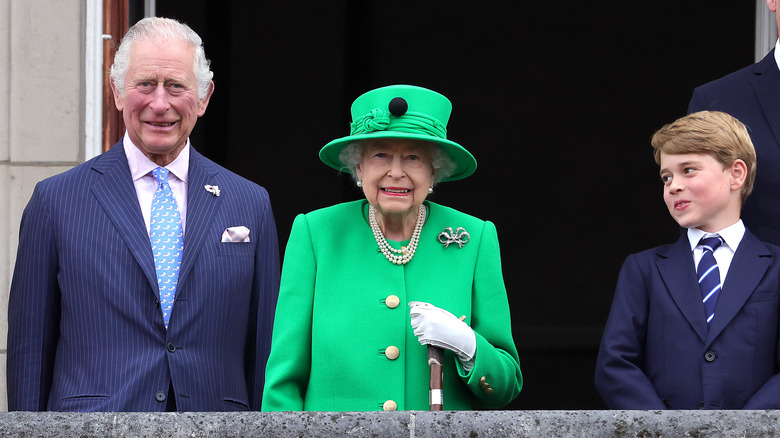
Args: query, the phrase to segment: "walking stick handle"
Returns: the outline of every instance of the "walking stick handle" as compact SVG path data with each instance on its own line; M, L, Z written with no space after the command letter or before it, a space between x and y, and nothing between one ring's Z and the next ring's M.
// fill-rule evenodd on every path
M443 349L432 345L427 345L428 357L428 363L430 366L430 374L429 397L430 411L439 411L443 410L443 359L444 353Z
M428 362L430 369L429 399L430 411L443 411L443 361L444 351L442 348L427 344ZM460 322L465 320L467 316L464 315L459 318Z

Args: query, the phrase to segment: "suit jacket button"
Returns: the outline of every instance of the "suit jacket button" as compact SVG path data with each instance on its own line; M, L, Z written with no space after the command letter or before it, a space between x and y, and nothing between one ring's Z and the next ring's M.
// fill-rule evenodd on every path
M394 295L390 295L385 299L385 303L387 307L393 309L397 307L400 303L400 300L398 296Z
M161 391L158 391L155 395L156 400L161 402L166 400L166 396L165 392Z
M715 361L716 357L716 354L712 351L707 351L704 356L704 357L707 362L711 362Z
M390 360L394 360L398 358L400 355L400 351L397 347L393 346L390 346L386 348L385 353L386 357Z
M176 350L176 346L171 342L170 341L167 345L167 350L172 353Z
M382 407L384 411L396 411L398 407L396 402L392 400L387 400L389 401L384 402Z

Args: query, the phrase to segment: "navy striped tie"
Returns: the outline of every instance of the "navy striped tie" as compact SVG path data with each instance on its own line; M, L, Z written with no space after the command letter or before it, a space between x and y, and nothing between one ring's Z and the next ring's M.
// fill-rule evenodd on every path
M717 263L714 257L713 253L723 242L719 236L704 237L700 242L703 247L703 254L697 269L697 274L699 285L701 289L707 322L710 323L714 316L716 304L722 287L720 274Z

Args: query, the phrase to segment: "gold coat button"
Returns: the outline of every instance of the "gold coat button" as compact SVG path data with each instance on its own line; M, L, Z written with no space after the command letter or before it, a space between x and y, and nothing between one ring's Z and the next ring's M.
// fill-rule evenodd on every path
M483 391L484 391L489 394L490 394L494 393L494 389L491 386L486 380L486 376L482 376L479 381L479 384Z
M400 355L400 351L397 347L393 346L390 346L386 348L385 353L386 357L390 360L394 360L398 358Z
M396 402L392 400L389 400L383 403L383 410L386 411L396 411L398 407Z
M394 295L390 295L386 298L385 303L387 307L393 309L397 307L400 303L400 300L398 296Z

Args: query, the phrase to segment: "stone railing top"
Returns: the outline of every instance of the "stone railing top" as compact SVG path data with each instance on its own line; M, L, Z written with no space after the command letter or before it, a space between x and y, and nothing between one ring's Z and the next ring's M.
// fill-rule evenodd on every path
M18 412L0 413L0 436L28 436L183 437L217 436L222 437L411 437L638 437L780 437L780 411L605 411L451 411L437 412L415 411L385 412L293 412L271 413L248 412L236 413L66 413L46 412L40 413Z

